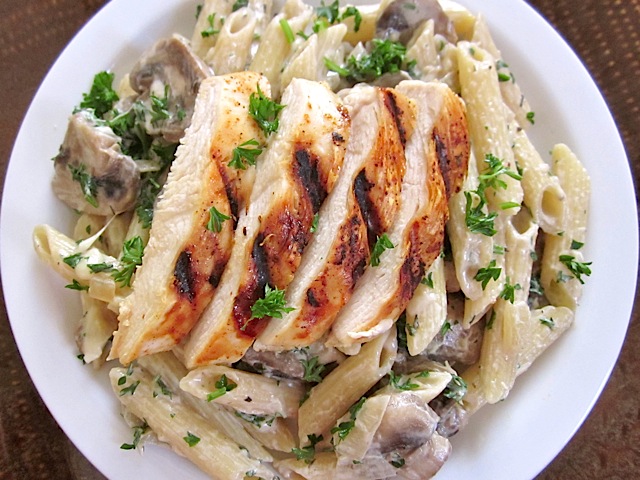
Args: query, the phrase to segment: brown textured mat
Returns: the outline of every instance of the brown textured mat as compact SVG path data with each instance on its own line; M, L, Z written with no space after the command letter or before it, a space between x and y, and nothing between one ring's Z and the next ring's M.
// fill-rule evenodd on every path
M622 134L636 183L640 177L640 97L636 91L640 80L640 0L530 0L530 4L556 27L584 62L604 94ZM63 47L92 14L106 2L98 0L0 0L0 106L0 160L3 180L11 148L22 118L39 83ZM102 478L69 442L47 411L27 375L12 337L3 301L0 311L0 480L45 479L97 479ZM640 323L636 307L622 354L605 391L585 423L570 443L538 478L542 480L630 479L637 478L640 467L640 376L634 360L640 349ZM501 0L507 9L509 0Z

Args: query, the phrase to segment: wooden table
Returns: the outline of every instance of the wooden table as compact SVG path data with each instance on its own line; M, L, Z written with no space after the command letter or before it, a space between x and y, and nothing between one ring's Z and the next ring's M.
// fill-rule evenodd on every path
M529 0L530 4L558 29L584 62L604 94L621 132L636 183L640 180L640 97L637 92L640 85L640 0ZM0 0L0 157L3 180L13 143L21 121L38 85L57 56L74 34L105 2L101 0ZM3 300L0 310L0 479L94 479L103 478L72 445L47 411L25 371L11 333ZM539 476L540 480L632 479L640 476L640 375L635 356L640 352L640 324L637 300L628 335L618 362L602 396L582 427L564 450Z

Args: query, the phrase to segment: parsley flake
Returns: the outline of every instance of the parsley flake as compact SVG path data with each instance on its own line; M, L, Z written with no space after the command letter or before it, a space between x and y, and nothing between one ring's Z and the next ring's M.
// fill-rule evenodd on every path
M82 255L82 253L76 253L63 258L63 262L72 268L76 269L75 268L80 262L82 260L87 258Z
M560 255L559 258L560 262L564 264L569 270L572 274L581 284L585 283L582 278L582 275L590 276L592 272L590 268L591 262L579 262L575 260L575 256L571 255Z
M72 180L79 183L85 200L96 209L98 207L97 192L98 185L96 180L87 170L85 164L82 163L77 166L68 163L68 167L71 172Z
M269 317L276 318L283 318L283 314L291 312L296 309L286 306L285 294L285 290L280 290L276 287L272 289L268 283L265 287L265 292L264 297L257 300L251 308L252 315L250 319L257 318Z
M83 99L79 107L82 109L89 109L93 110L96 116L100 118L111 109L114 103L120 99L112 86L114 78L114 74L106 71L102 71L94 76L93 82L89 93L83 94Z
M481 282L482 288L484 290L490 280L496 281L499 277L501 272L501 268L496 266L496 260L491 260L488 266L480 268L474 277L475 280Z
M123 245L123 251L121 261L123 265L120 270L115 270L112 274L113 278L123 287L130 286L132 277L137 267L142 264L142 259L144 252L144 247L142 239L140 236L136 236L126 241Z
M223 214L213 205L209 210L209 216L210 214L209 220L206 226L207 230L217 233L222 232L222 225L224 221L232 219L231 217Z
M266 135L276 132L279 126L278 114L286 105L279 104L266 97L258 84L257 87L257 91L252 93L249 100L249 114L257 123Z
M356 418L357 414L361 409L366 401L366 397L361 397L360 400L353 405L349 409L350 419L347 421L339 423L337 426L330 429L332 434L338 433L338 443L344 440L355 426Z
M217 389L207 394L207 401L210 402L222 396L228 392L231 391L237 387L237 384L231 380L228 379L224 373L220 379L216 381L214 385Z
M303 380L309 382L313 382L318 383L322 381L322 374L326 367L324 364L319 363L319 356L315 356L310 359L304 360L301 361L304 369L304 373Z
M195 435L188 431L187 436L183 437L183 440L190 446L188 447L193 447L199 443L201 439Z
M370 261L370 265L373 267L379 266L380 262L380 257L385 250L394 248L395 247L385 232L383 235L378 237L372 251Z
M207 17L207 21L209 25L205 30L201 31L201 35L203 38L207 38L219 33L220 31L221 30L215 28L214 24L215 22L215 18L216 14L214 13Z
M232 154L232 158L228 164L231 167L242 170L246 170L247 165L256 165L257 158L263 151L258 141L253 138L245 142L234 148Z
M317 436L315 434L307 435L310 444L304 447L300 448L294 448L290 451L296 456L296 459L301 460L308 464L312 464L315 459L315 446L323 440L323 435Z

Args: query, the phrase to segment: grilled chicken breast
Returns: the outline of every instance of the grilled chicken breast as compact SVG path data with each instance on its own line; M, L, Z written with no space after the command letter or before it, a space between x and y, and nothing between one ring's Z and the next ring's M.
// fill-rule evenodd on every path
M230 255L233 237L232 204L244 205L253 177L252 169L232 172L228 164L232 157L234 148L253 137L264 142L263 133L248 113L249 98L259 85L263 92L269 92L269 85L265 78L255 73L245 72L231 75L207 78L201 85L192 122L178 150L163 191L156 206L154 219L142 264L136 273L132 292L121 305L118 330L115 334L110 357L127 364L139 356L169 350L187 335L212 297ZM214 210L230 219L213 225L209 222L216 214Z
M352 127L343 167L335 187L321 208L317 227L304 253L301 264L287 292L287 305L295 309L279 320L270 322L254 344L256 350L280 350L308 346L320 339L330 327L339 311L349 299L356 283L369 261L368 226L371 235L377 234L383 223L397 208L401 180L404 173L404 141L413 128L414 115L412 107L407 99L389 89L365 86L352 89L343 99L351 115ZM360 205L369 221L365 223Z
M416 133L408 139L406 148L407 168L402 184L400 209L387 234L394 247L382 251L378 266L369 266L357 283L352 296L335 320L327 343L350 353L358 350L360 345L390 328L406 306L427 269L440 252L444 239L444 227L448 217L447 192L459 190L469 153L469 145L465 130L465 111L461 100L444 84L409 81L400 83L397 90L412 99L417 107L417 118Z
M278 131L269 138L266 149L258 161L256 179L248 208L240 213L230 260L214 298L184 347L184 361L189 368L210 363L228 363L240 359L263 328L268 318L252 318L251 306L263 296L267 285L284 290L292 280L310 236L314 215L333 188L343 161L346 143L349 135L349 116L339 99L324 84L296 78L284 91L281 102L285 106L280 115Z

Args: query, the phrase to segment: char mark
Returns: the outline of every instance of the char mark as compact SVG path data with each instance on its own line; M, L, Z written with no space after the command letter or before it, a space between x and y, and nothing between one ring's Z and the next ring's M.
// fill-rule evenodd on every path
M174 283L180 295L188 299L191 304L195 300L195 276L192 268L191 253L185 249L180 254L176 263L174 271Z
M327 195L326 191L320 180L316 166L317 162L313 160L308 150L304 148L297 148L295 154L296 161L294 165L294 173L300 180L304 188L308 193L313 209L314 213L318 212L323 202Z
M449 160L449 154L447 146L440 136L437 130L434 127L433 137L435 144L435 148L439 166L445 185L447 198L450 198L451 194L451 176Z
M370 198L369 192L374 186L366 177L364 169L357 176L354 183L354 191L362 216L365 221L367 228L369 246L371 250L376 241L377 237L383 233L382 228L381 221L379 217L378 212Z
M254 243L252 251L252 259L255 269L255 281L256 289L260 295L264 292L266 285L269 283L270 279L268 259L264 249L262 245L264 240L263 234L259 234Z
M393 118L398 132L399 133L401 142L404 148L406 144L406 130L402 121L403 112L398 105L396 99L395 94L389 89L384 89L384 102L385 106Z
M316 297L312 289L308 289L310 290L307 290L307 300L308 304L315 308L319 307L320 303Z
M337 145L341 144L343 143L345 139L344 138L340 133L336 132L332 132L332 139L334 144Z

